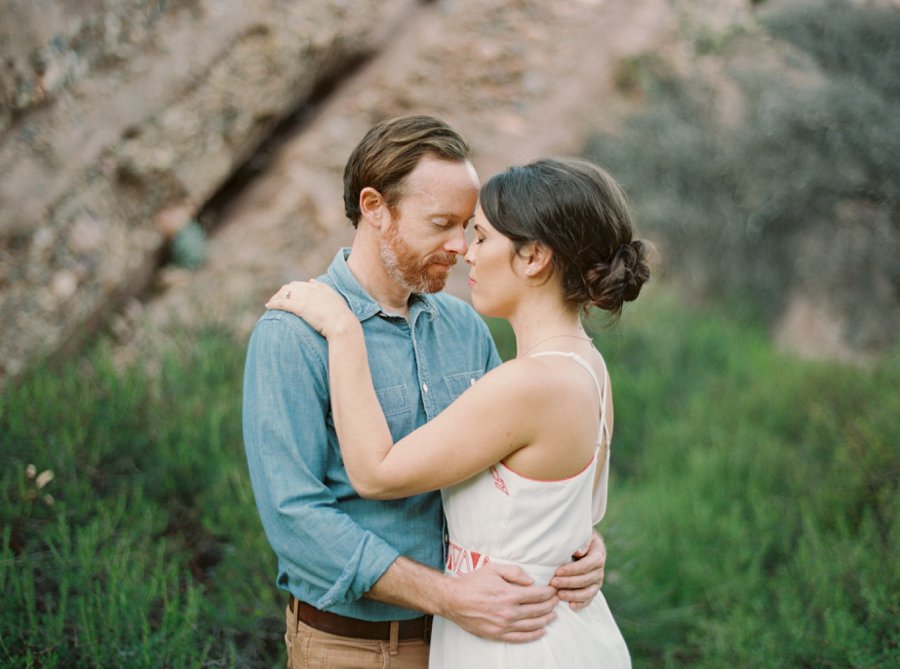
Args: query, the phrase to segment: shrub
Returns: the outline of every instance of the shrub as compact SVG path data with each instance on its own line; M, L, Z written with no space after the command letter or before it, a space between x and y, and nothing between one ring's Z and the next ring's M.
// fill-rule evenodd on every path
M772 49L756 34L741 37L745 55L728 64L743 100L742 121L729 127L720 122L709 85L698 78L684 80L652 60L633 61L631 70L644 62L640 76L631 73L628 80L643 82L648 99L647 110L630 119L621 135L594 138L585 149L587 156L609 167L627 189L644 233L661 240L666 268L697 296L752 303L757 313L770 322L781 314L794 287L801 285L818 291L847 318L849 340L861 348L888 349L897 333L896 289L900 284L900 268L896 262L900 236L900 196L895 179L900 170L900 117L896 113L897 92L900 87L900 47L896 38L900 10L831 2L827 8L805 7L774 13L765 22L771 32L807 50L828 70L797 66L801 74L791 77L755 62L746 52Z

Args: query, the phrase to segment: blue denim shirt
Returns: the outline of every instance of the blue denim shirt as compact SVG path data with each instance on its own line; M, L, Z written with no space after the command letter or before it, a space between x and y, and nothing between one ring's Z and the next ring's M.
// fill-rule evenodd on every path
M327 370L327 342L296 315L280 311L268 311L258 320L250 340L245 368L243 423L245 447L256 503L268 539L278 558L277 586L317 608L367 620L407 619L421 614L363 597L399 555L441 569L444 552L444 527L440 496L436 491L390 502L361 499L351 486L343 464L331 414ZM340 250L321 281L337 289L362 323L375 390L395 441L437 415L478 378L501 362L486 325L467 303L445 294L411 296L409 319L386 315L355 279L345 263L350 249Z

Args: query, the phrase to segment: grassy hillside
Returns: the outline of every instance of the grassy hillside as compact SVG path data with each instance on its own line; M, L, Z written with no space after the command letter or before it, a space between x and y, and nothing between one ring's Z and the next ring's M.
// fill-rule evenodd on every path
M108 350L101 344L84 359L53 370L40 370L4 394L0 403L0 528L0 587L6 602L0 609L0 665L11 667L106 667L271 666L282 645L282 608L273 588L275 562L259 524L244 461L240 423L243 348L225 336L213 333L168 351L154 374L134 367L120 374L113 369ZM53 479L41 486L44 469L53 472Z
M761 332L718 315L684 312L674 303L650 303L641 306L627 330L599 338L615 380L616 424L612 508L602 528L610 544L610 576L605 591L640 666L785 667L887 667L900 661L900 568L897 543L900 467L900 393L900 355L896 352L871 372L792 360L774 352Z
M871 371L792 361L773 352L760 331L721 315L691 312L652 290L613 330L597 329L614 380L616 421L610 512L602 527L610 550L607 596L640 667L887 666L897 661L900 578L896 558L900 425L900 352ZM257 518L245 466L240 433L240 393L243 346L223 334L213 333L173 347L151 373L137 368L116 372L104 344L61 368L38 371L2 395L0 407L0 565L0 667L96 666L100 667L273 666L282 664L282 598L273 587L275 565ZM511 353L507 330L492 323L503 352Z

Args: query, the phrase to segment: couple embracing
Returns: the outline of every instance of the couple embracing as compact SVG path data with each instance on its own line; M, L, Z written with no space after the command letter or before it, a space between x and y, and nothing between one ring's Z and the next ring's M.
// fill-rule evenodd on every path
M344 172L344 208L356 231L351 248L339 250L326 273L314 281L288 283L271 298L250 339L244 381L244 436L252 484L265 532L278 558L277 585L289 594L286 637L289 667L466 667L630 667L628 650L600 590L606 551L592 528L605 513L613 417L612 394L605 363L581 325L583 310L594 306L616 315L649 278L644 244L635 238L623 192L605 171L584 161L545 159L498 174L481 187L463 139L442 121L428 116L406 116L384 122L371 129L352 152ZM517 357L502 364L484 322L468 304L441 292L458 257L467 263L472 306L482 315L507 318L516 334Z

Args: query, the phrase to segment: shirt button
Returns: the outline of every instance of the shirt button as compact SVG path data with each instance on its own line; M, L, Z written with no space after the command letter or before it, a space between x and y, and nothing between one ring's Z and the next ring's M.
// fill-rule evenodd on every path
M423 391L426 393L428 393L428 388L427 384L423 384Z

